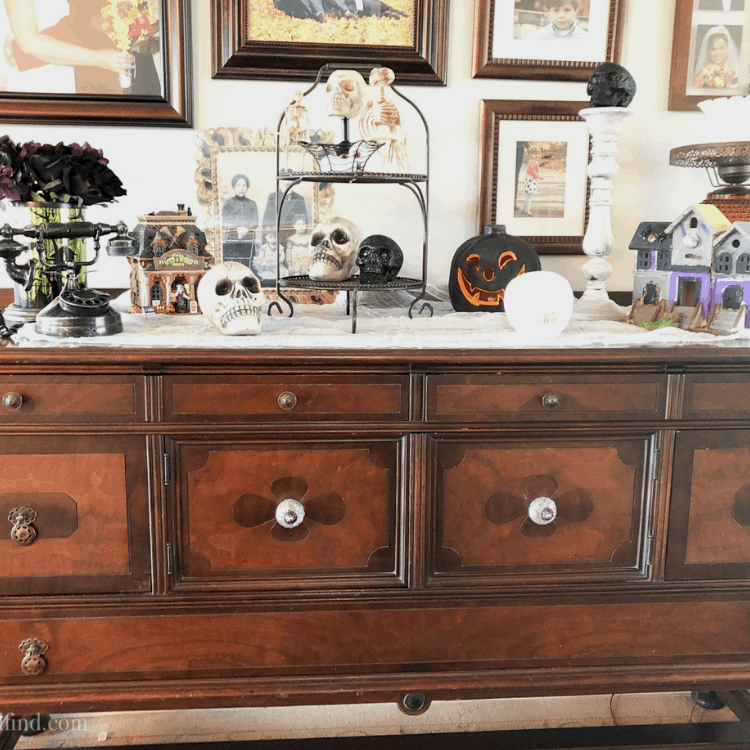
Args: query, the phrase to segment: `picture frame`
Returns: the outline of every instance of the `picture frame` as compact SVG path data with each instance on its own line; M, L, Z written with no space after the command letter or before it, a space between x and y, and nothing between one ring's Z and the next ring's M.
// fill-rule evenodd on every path
M534 8L534 0L476 0L473 77L483 78L586 81L602 62L620 62L626 0L576 0L581 4L575 22L577 30L563 33L576 33L576 38L563 44L547 38L552 36L549 25L544 24L547 14Z
M208 248L217 262L236 261L250 267L265 286L273 286L276 278L276 210L277 193L276 170L276 132L268 128L257 130L240 127L221 127L199 132L195 176L198 204L204 226ZM282 250L280 264L281 276L304 275L309 235L324 215L333 211L332 202L326 194L327 183L306 183L295 187L285 196L279 233ZM313 137L317 139L332 135L318 131ZM298 226L297 219L304 219L304 226Z
M449 0L390 0L394 4L399 3L414 9L409 17L399 20L398 29L411 29L411 39L402 45L378 45L372 39L365 44L292 41L280 20L283 12L273 9L273 0L211 0L212 74L214 78L282 80L315 80L319 69L326 64L333 68L349 68L358 70L366 78L372 68L385 64L395 72L397 83L415 85L446 85ZM348 19L329 19L322 23L309 19L291 19L294 36L318 34L324 39L329 39L342 28L339 23ZM260 5L275 19L279 28L277 38L265 39L255 38L250 11L257 12ZM324 0L328 3L349 2L354 6L354 0ZM355 19L353 23L373 22L373 18ZM388 31L380 36L390 38Z
M588 202L589 190L586 172L589 159L589 141L587 125L578 113L588 106L588 102L539 102L520 100L482 100L481 131L482 137L478 234L488 225L503 224L509 234L521 237L532 245L540 255L583 255L582 243L589 212ZM528 199L527 180L536 181L536 190Z
M134 92L135 84L123 88L121 93L113 93L111 89L123 86L115 74L96 68L93 75L84 80L85 69L72 66L51 65L22 51L10 35L5 44L12 52L2 57L7 88L0 92L0 120L10 123L36 123L68 125L78 123L89 125L192 127L193 114L191 81L192 69L190 37L191 23L190 0L160 0L158 7L158 49L139 57L148 64L151 86L161 93L146 93ZM77 19L72 10L68 16L63 16L57 25L41 31L51 36L58 34L63 41L73 39L73 43L88 47L76 24ZM11 32L9 17L3 14L4 32ZM109 78L103 83L102 73L112 77L117 85L113 86ZM120 80L137 80L139 67L136 59L136 78ZM86 34L91 34L90 23L86 23Z
M690 111L698 109L698 102L708 99L732 96L746 96L750 91L750 0L676 0L668 104L668 109L672 111ZM725 47L724 62L715 63L711 61L712 47L717 47L715 54L720 54L718 47Z

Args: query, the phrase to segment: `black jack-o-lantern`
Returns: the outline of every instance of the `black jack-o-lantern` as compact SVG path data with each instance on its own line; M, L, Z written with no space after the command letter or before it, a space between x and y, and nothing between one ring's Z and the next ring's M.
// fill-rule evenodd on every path
M504 225L486 226L484 234L469 239L460 246L454 255L451 266L449 280L449 293L452 306L457 312L504 312L504 290L512 279L524 273L541 270L541 261L533 247L520 238L507 234Z

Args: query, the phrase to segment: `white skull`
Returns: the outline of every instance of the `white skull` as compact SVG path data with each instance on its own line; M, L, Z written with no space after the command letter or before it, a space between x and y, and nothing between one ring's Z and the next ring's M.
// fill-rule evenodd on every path
M248 266L235 262L226 262L217 265L205 274L198 285L197 295L199 304L204 317L224 334L231 335L256 334L261 332L261 308L264 298L258 279Z
M342 281L348 278L354 270L357 254L361 239L361 230L349 220L339 217L333 217L329 220L317 226L312 233L309 246L310 258L310 265L309 276L312 280L333 281Z
M328 80L326 87L328 114L332 116L355 118L362 112L365 102L367 87L361 74L353 70L340 70L332 73Z

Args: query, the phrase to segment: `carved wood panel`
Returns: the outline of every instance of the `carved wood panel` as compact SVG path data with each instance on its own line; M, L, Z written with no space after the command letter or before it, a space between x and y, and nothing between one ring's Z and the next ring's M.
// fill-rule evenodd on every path
M149 505L146 472L146 445L144 437L101 435L96 437L36 436L0 437L0 528L5 528L0 535L0 593L51 593L140 591L150 589ZM18 539L17 535L19 510L31 510L30 533Z
M239 439L226 443L175 443L180 481L177 501L179 517L178 585L222 580L284 588L316 585L315 580L340 578L340 584L353 579L397 583L403 574L401 513L403 494L398 464L402 449L399 440L335 440L288 441Z
M667 566L667 577L680 579L750 578L750 439L750 430L730 430L693 431L679 431L676 441Z
M558 579L562 577L640 577L644 574L647 519L650 498L644 478L651 458L652 440L647 436L625 438L612 435L595 440L578 437L540 438L534 442L516 437L491 437L435 441L437 511L435 529L434 577L447 583L474 577L477 584L498 577L534 574Z

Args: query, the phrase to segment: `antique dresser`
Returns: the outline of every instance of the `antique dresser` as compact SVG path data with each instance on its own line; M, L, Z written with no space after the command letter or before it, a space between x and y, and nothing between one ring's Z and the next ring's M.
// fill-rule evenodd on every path
M738 688L750 685L750 349L742 341L723 345L538 348L249 349L8 347L0 350L0 517L6 528L0 540L0 706L5 714L391 701L416 714L436 699Z

